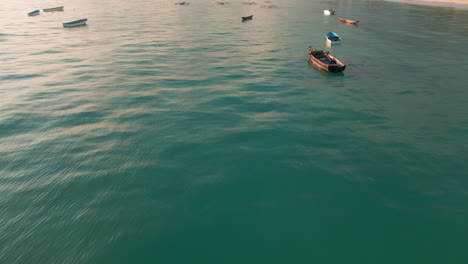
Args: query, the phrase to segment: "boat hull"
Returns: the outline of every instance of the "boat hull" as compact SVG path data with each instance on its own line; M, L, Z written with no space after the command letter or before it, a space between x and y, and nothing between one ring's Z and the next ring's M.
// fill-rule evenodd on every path
M333 32L328 32L326 35L326 40L327 44L333 45L337 44L341 44L341 39L338 34L337 34Z
M253 19L253 15L245 17L242 17L242 21L251 20Z
M63 27L67 28L72 27L74 27L86 25L87 21L87 19L82 19L80 20L73 21L71 22L63 23Z
M34 10L36 11L33 11L29 13L28 12L28 16L36 16L40 14L40 11L38 10Z
M351 20L340 17L339 18L340 22L346 23L349 24L357 25L359 22L360 21Z
M324 10L324 15L334 15L335 13L335 11L334 10L326 9L328 10Z
M62 6L58 7L43 9L44 12L50 12L63 11L64 9L64 7Z
M335 41L331 40L327 38L326 41L328 44L333 45L337 45L342 43L341 40Z

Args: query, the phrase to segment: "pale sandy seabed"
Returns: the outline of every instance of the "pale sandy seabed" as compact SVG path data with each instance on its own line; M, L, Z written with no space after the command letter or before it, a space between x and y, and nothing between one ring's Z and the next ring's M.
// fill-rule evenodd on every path
M395 2L399 2L411 4L422 5L438 6L443 7L452 7L457 9L461 9L468 10L468 0L426 0L422 1L418 0L387 0L390 1Z

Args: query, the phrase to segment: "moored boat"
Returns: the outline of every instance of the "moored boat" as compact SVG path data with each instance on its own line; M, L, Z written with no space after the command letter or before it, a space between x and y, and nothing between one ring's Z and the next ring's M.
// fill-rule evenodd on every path
M222 1L217 1L215 2L217 5L221 5L230 4L228 2Z
M64 7L62 6L57 7L44 9L43 10L44 12L48 12L63 11L64 9Z
M40 14L40 10L35 10L33 11L28 13L28 16L35 16Z
M335 10L331 9L326 9L322 12L324 12L324 15L334 15L335 14Z
M266 3L264 4L259 7L266 8L274 8L278 7L278 6Z
M78 20L65 23L63 23L63 27L75 27L85 25L88 19L82 19Z
M359 22L360 21L346 19L341 17L339 17L340 22L343 22L344 23L357 25Z
M346 64L345 64L341 61L327 52L313 48L312 46L309 46L308 59L315 67L326 70L327 71L335 73L344 71L346 67Z
M338 34L337 34L333 32L328 32L326 35L326 39L327 43L332 44L330 45L337 44L341 44L341 39Z
M242 19L242 21L251 20L253 19L253 15L249 15L251 16L241 17Z

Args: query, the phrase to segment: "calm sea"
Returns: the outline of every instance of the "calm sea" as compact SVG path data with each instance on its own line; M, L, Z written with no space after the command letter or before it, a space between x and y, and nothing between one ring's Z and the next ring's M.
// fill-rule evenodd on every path
M408 5L392 2L357 0L342 1L278 0L276 9L247 6L233 0L230 5L219 6L210 1L192 0L189 6L179 6L168 0L119 1L115 0L0 1L0 264L149 263L180 264L301 263L340 264L467 264L468 260L468 10ZM316 69L305 61L309 45L329 51L349 65L343 74L330 74ZM337 32L343 39L342 46L325 47L325 32ZM65 5L65 11L27 17L27 11ZM60 23L88 17L88 26L64 29ZM338 23L338 16L361 21L358 27ZM336 8L336 16L323 16L323 8ZM240 17L254 14L254 20L242 23Z

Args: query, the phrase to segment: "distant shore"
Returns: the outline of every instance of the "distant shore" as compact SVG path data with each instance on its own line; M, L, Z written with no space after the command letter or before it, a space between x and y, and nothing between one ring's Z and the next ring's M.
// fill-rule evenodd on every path
M450 7L462 9L467 9L468 11L468 0L389 0L387 1L406 3L410 4L423 5L437 6L444 7Z

